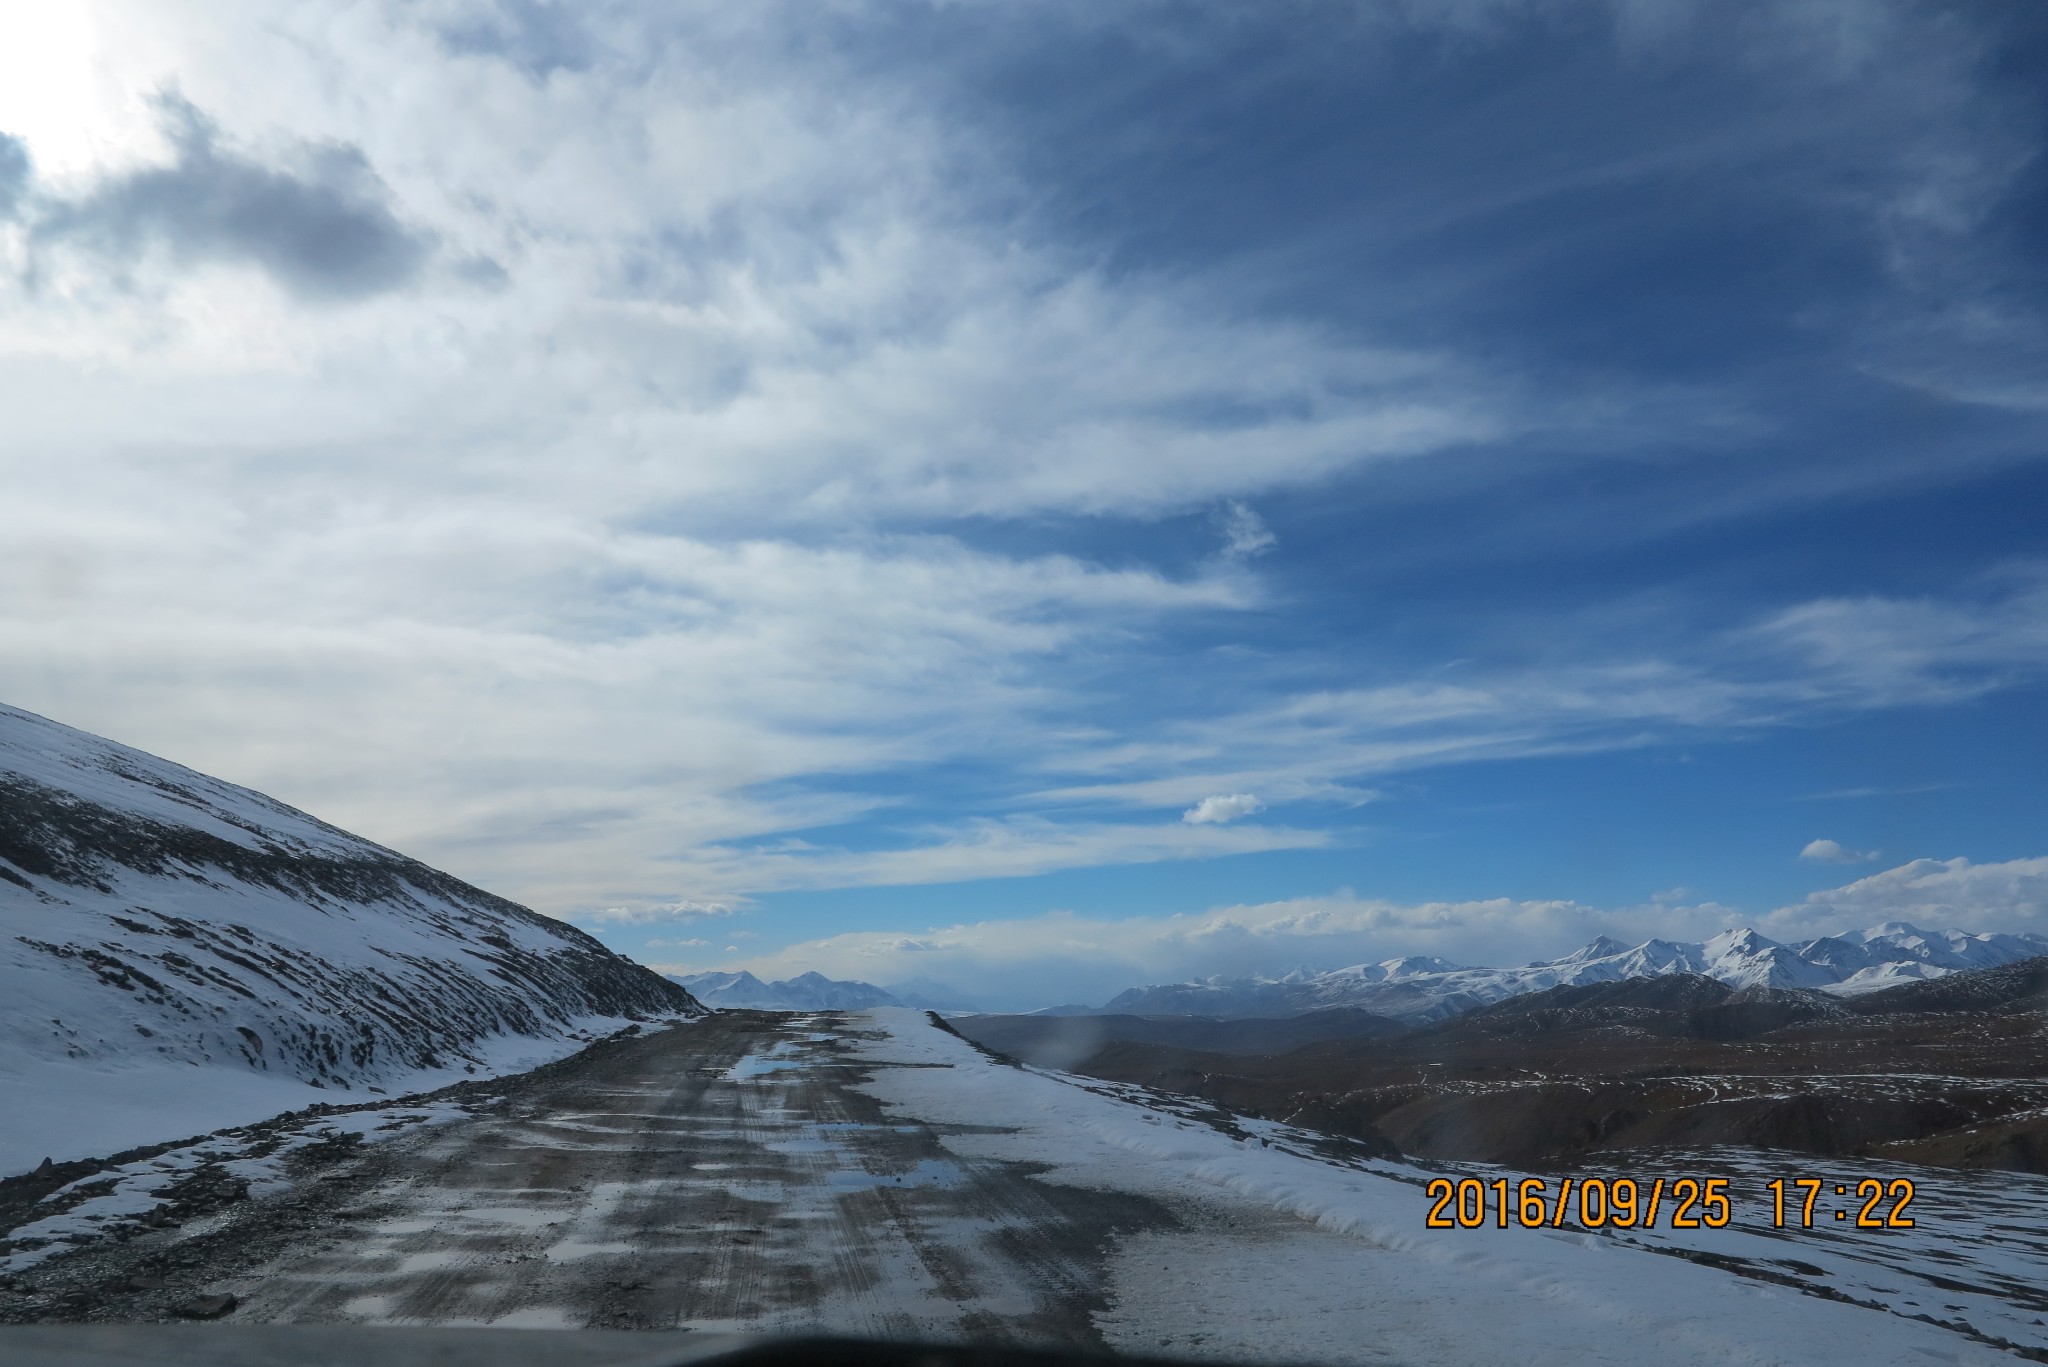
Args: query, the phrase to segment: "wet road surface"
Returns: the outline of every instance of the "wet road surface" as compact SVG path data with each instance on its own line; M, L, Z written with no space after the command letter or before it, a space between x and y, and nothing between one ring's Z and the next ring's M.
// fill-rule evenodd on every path
M1115 1233L1175 1223L1163 1209L1139 1197L1086 1193L1029 1180L1030 1165L958 1158L941 1148L938 1128L892 1116L853 1087L883 1066L849 1057L859 1017L732 1012L615 1043L469 1103L472 1114L357 1148L299 1158L292 1187L225 1210L212 1224L139 1240L95 1259L118 1292L121 1260L145 1269L132 1314L197 1287L234 1296L236 1321L397 1323L545 1328L825 1329L849 1334L1095 1344L1102 1253Z
M734 1012L603 1042L535 1072L402 1101L290 1116L176 1145L55 1193L56 1213L10 1231L14 1271L0 1277L0 1358L10 1325L143 1322L195 1315L234 1324L802 1331L920 1340L976 1339L1237 1360L1461 1366L1503 1360L1558 1367L1965 1364L2048 1358L2033 1309L1996 1286L1964 1287L1945 1221L1873 1265L1859 1246L1790 1245L1780 1232L1731 1228L1631 1240L1549 1228L1427 1228L1429 1170L1186 1097L1004 1065L917 1012L900 1009L806 1016ZM1978 1273L2027 1278L2003 1227L2008 1210L1977 1239Z

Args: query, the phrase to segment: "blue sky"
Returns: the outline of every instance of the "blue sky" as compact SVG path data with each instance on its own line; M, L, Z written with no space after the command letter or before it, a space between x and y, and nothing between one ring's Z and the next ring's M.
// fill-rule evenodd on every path
M1431 952L1480 962L1564 951L1595 932L1697 936L1745 920L1795 933L1910 913L1984 929L2027 929L2048 904L2040 774L2048 771L2048 166L2048 22L2025 6L1530 0L1425 3L644 5L465 0L409 7L102 2L9 24L0 64L0 460L12 495L0 512L0 687L9 701L236 779L582 925L656 964L941 979L1006 1005L1104 995L1137 980Z

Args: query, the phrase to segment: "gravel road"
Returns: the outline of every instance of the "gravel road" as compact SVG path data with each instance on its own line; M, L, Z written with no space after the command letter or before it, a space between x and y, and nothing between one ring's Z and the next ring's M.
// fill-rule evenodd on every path
M1756 1225L1649 1234L1494 1227L1429 1230L1428 1169L1190 1098L1001 1064L916 1011L808 1014L728 1013L609 1040L534 1072L425 1097L283 1116L74 1176L0 1238L0 1358L11 1325L206 1319L245 1324L624 1329L781 1332L1089 1347L1196 1358L1452 1367L1507 1360L1556 1367L1969 1364L2048 1359L2037 1310L2033 1177L1976 1214L1966 1192L1925 1191L1926 1229L1810 1238Z
M1174 1225L1166 1209L1141 1197L1085 1192L1028 1180L1031 1165L948 1155L938 1136L966 1132L892 1117L854 1087L883 1066L849 1057L858 1017L729 1012L613 1044L465 1100L470 1113L368 1145L302 1149L290 1164L292 1180L198 1222L50 1264L46 1304L64 1319L139 1319L189 1306L201 1295L234 1297L233 1320L551 1327L784 1330L1101 1345L1090 1314L1100 1308L1101 1260L1113 1234Z

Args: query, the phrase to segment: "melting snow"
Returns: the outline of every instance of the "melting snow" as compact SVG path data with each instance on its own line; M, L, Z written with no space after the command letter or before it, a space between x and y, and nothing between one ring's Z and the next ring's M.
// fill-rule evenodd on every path
M1150 1195L1182 1211L1186 1230L1137 1234L1119 1242L1110 1256L1110 1306L1098 1323L1118 1350L1267 1360L1386 1361L1465 1367L1474 1362L1831 1364L2009 1362L2013 1359L1968 1331L2048 1350L2036 1310L1986 1297L1950 1296L1949 1328L1910 1318L1942 1275L1943 1234L1971 1236L1997 1223L1989 1213L1962 1231L1929 1206L1924 1229L1910 1241L1847 1240L1832 1262L1866 1288L1882 1266L1900 1301L1871 1309L1658 1252L1722 1252L1769 1269L1771 1258L1809 1258L1809 1245L1745 1228L1630 1240L1553 1230L1427 1230L1424 1182L1436 1172L1401 1163L1328 1159L1312 1135L1242 1118L1219 1127L1213 1107L1040 1070L999 1065L958 1037L931 1028L920 1012L881 1009L868 1014L887 1034L856 1046L856 1057L877 1067L864 1089L904 1115L965 1129L942 1140L957 1156L1037 1163L1047 1182ZM1998 1210L2021 1221L2008 1245L2048 1242L2048 1205L2024 1182ZM2017 1279L2038 1274L2038 1252L2004 1264ZM1784 1169L1813 1167L1787 1155Z

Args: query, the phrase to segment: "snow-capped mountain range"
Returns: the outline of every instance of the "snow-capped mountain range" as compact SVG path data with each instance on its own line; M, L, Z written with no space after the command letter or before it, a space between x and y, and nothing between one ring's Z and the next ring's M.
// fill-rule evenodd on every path
M1693 973L1741 987L1808 988L1851 995L1962 970L1999 966L2048 953L2048 937L2030 934L1983 934L1956 930L1926 931L1899 921L1787 946L1750 929L1732 929L1702 943L1652 940L1633 947L1604 936L1563 958L1508 968L1468 967L1430 956L1411 956L1317 973L1297 972L1278 978L1222 978L1130 989L1098 1008L1060 1007L1049 1014L1186 1014L1232 1018L1293 1015L1327 1007L1357 1007L1414 1023L1447 1017L1505 998L1553 987Z
M720 1008L778 1010L844 1010L909 1005L884 989L865 982L829 979L814 971L793 978L765 983L750 972L712 972L668 976L709 1007Z
M574 929L248 790L16 709L0 707L0 1090L0 1176L48 1155L88 1156L374 1091L412 1090L556 1058L631 1020L701 1013L688 992Z
M668 974L671 980L683 986L708 1007L775 1010L828 1010L861 1009L879 1006L903 1006L940 1010L975 1010L951 985L926 979L917 979L884 987L857 980L834 980L812 971L787 979L765 982L747 971L729 972L709 971L690 974Z

